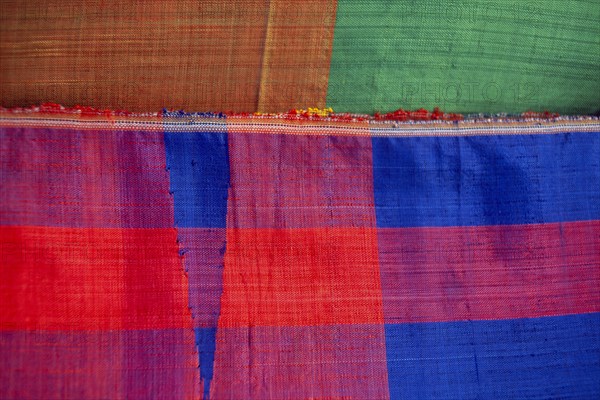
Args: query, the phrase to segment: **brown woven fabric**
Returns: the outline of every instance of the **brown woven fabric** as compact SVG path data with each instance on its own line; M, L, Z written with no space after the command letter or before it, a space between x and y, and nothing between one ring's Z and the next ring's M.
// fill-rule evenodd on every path
M326 107L326 100L330 61L335 21L336 1L317 1L303 2L301 7L291 6L289 1L272 1L270 5L269 18L261 79L261 84L258 110L264 112L274 112L296 108L303 108L307 106Z
M66 105L87 104L100 107L146 111L164 107L197 110L280 111L299 106L324 105L327 87L327 77L335 16L335 2L315 1L306 2L300 9L282 1L175 1L153 0L141 2L121 1L110 2L89 0L73 3L55 0L45 1L0 1L0 97L4 106L22 106L51 101Z

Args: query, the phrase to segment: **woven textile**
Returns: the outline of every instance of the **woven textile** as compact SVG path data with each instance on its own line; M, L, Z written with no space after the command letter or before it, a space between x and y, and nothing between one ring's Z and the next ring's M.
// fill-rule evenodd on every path
M280 112L309 106L330 107L343 112L387 112L397 108L441 107L450 112L522 113L529 110L558 112L562 114L590 114L600 111L600 2L596 0L501 0L341 1L307 0L301 2L248 0L224 1L158 0L130 1L83 0L75 3L61 0L4 0L0 2L0 98L4 107L25 106L51 101L71 106L82 104L144 112L169 107L195 110Z
M600 121L592 118L566 118L404 123L329 117L208 115L171 112L144 115L59 109L0 111L0 399L34 399L168 399L534 399L599 398L600 387Z

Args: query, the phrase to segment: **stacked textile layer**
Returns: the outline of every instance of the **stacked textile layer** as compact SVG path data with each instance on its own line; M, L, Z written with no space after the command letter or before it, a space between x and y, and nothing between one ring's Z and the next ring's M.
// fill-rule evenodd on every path
M1 398L145 398L279 399L522 398L595 398L600 390L600 121L590 118L431 122L340 121L330 118L229 117L173 113L139 115L61 110L54 113L21 110L0 112L0 383Z
M179 0L111 1L83 0L76 3L59 0L3 0L0 4L0 106L26 106L51 101L70 106L88 104L100 107L144 112L165 107L195 110L280 112L309 106L330 107L342 112L388 112L400 106L408 109L440 107L450 112L477 113L521 113L529 110L558 112L562 114L591 114L600 111L600 3L596 0L565 1L561 0L528 1L516 0L403 1L307 0L301 2L250 0Z

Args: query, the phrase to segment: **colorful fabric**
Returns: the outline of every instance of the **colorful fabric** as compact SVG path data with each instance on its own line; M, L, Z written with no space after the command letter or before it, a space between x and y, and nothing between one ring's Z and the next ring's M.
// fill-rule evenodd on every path
M300 2L278 1L199 1L183 0L108 1L84 0L76 3L59 0L0 1L0 98L4 107L25 106L51 101L71 106L89 104L104 108L146 112L167 107L197 110L281 112L309 106L330 107L343 112L385 113L400 107L408 109L441 107L451 113L515 113L546 110L563 114L590 114L600 112L600 3L596 0L552 0L523 2L518 0L404 1L307 0Z
M171 112L144 114L47 109L0 111L0 398L139 399L161 398L250 399L551 399L600 398L600 122L593 118L538 118L450 121L402 122L314 113L277 116L212 115Z

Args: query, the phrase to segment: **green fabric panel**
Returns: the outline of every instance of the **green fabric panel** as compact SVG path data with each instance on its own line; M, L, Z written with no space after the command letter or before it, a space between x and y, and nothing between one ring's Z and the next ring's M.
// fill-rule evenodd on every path
M401 107L407 109L440 107L447 112L517 113L529 110L558 112L564 114L587 114L597 112L600 107L600 1L576 1L550 0L525 2L508 0L480 1L359 1L339 0L337 13L327 99L327 105L340 112L387 112Z

